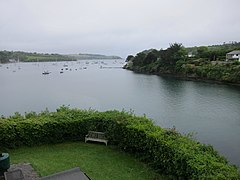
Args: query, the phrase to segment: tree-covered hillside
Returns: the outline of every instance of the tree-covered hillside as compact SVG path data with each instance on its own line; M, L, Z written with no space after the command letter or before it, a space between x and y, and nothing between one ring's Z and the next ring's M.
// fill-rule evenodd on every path
M117 56L109 56L97 54L84 54L80 53L78 54L62 55L58 54L38 53L34 52L34 53L25 52L17 51L0 51L0 63L6 63L14 61L31 62L37 62L56 61L67 61L82 60L101 59L121 59L121 57Z
M100 59L121 59L121 57L117 56L112 56L114 55L110 56L98 54L86 54L80 53L78 54L72 54L68 56L73 57L79 60L90 60L95 59L93 60Z
M240 50L240 43L234 42L235 43L227 44L210 46L206 46L186 48L181 44L175 43L170 45L170 47L164 50L162 49L158 50L154 49L146 50L137 54L136 56L130 55L127 58L128 64L123 68L127 69L142 73L157 74L157 75L166 74L173 75L178 77L189 78L199 80L210 80L222 82L240 84L240 62L237 60L230 61L226 61L226 53L227 53L233 50Z
M226 54L227 53L234 50L240 50L240 42L232 42L228 43L224 43L220 45L215 45L194 47L190 47L186 48L187 52L193 55L194 57L205 58L212 60L225 60Z
M0 63L7 63L11 61L15 61L30 62L35 62L56 61L69 61L76 60L76 58L64 55L56 54L51 54L35 53L37 52L32 53L17 51L0 51Z

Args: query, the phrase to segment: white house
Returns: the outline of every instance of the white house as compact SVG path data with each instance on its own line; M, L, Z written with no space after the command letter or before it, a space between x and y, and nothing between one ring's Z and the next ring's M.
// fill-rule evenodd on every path
M194 57L195 55L194 56L193 52L188 52L188 55L186 56L190 57Z
M226 61L231 60L236 60L240 61L240 50L237 50L230 52L226 54Z

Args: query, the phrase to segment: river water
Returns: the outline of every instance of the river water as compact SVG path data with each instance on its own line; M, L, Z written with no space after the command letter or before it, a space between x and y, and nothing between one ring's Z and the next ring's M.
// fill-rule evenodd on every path
M8 116L16 112L22 113L32 111L39 112L47 108L51 111L55 111L59 106L63 105L85 109L91 108L101 111L113 109L131 111L138 115L145 115L154 120L154 124L167 128L171 128L175 126L177 130L183 133L193 133L195 138L201 142L212 145L232 163L240 166L240 87L213 84L198 82L187 81L166 77L161 77L153 75L149 75L137 74L127 70L121 69L124 62L123 60L88 60L90 61L63 62L0 64L0 115ZM52 73L45 75L41 74L46 70Z

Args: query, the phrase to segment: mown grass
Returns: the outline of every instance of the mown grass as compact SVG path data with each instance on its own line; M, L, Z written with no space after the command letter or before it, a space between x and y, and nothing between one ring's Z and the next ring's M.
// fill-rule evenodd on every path
M145 165L133 157L117 149L112 146L104 146L103 144L75 142L69 142L65 143L59 144L46 145L31 147L23 147L9 151L10 154L11 164L14 164L23 162L27 162L31 163L40 176L46 176L58 172L72 168L78 167L89 176L92 180L125 180L129 179L133 180L137 179L140 180L165 179L167 177L161 176Z

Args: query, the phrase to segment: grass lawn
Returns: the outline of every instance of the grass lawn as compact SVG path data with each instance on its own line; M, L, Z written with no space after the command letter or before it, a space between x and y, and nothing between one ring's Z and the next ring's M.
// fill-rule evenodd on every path
M106 147L104 144L98 144L78 142L68 142L63 144L46 145L31 147L23 147L9 151L11 164L14 164L23 162L27 162L31 163L40 176L44 176L48 175L65 170L76 167L80 167L82 171L86 172L89 177L94 180L125 180L129 179L134 180L142 180L165 179L167 178L156 173L151 169L133 157L113 147L109 146Z

